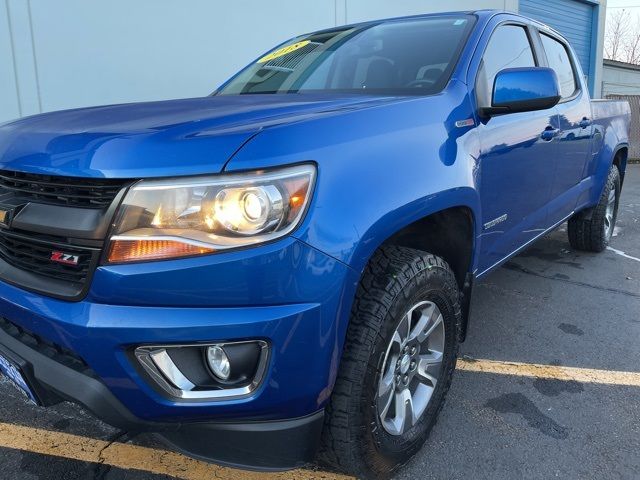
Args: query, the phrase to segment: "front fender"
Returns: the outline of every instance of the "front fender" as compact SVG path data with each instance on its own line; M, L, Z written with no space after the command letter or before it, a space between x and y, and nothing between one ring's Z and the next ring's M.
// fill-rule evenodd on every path
M476 129L472 126L456 127L456 121L475 118L464 84L453 82L443 94L430 97L414 97L395 99L356 111L340 111L296 123L266 128L246 144L231 160L224 170L236 171L266 168L308 161L316 161L318 172L313 198L303 222L292 234L300 240L351 267L338 308L331 320L335 325L326 396L331 392L338 370L353 300L361 273L377 248L392 235L413 222L438 211L457 206L467 206L477 219L481 218L477 181L479 146ZM480 221L475 221L476 237Z
M297 238L348 265L358 272L362 271L374 251L387 239L404 227L433 213L452 207L464 206L471 210L475 218L481 218L479 198L476 188L479 146L476 130L473 126L458 127L455 122L474 118L465 85L454 81L445 92L437 96L400 98L363 110L344 112L298 123L268 128L250 141L229 163L227 171L262 168L311 160L317 162L318 174L314 196L303 224L293 233Z
M345 256L343 260L359 272L362 271L376 250L389 238L409 225L432 214L454 207L465 207L471 210L474 218L479 218L479 198L476 191L470 187L457 187L427 195L385 213L375 221L361 234L354 238L354 247Z

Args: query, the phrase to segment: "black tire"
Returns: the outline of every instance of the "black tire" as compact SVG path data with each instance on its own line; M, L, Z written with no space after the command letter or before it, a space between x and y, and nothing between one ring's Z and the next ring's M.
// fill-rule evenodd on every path
M377 252L368 265L361 280L353 306L341 363L334 390L328 406L320 455L321 464L361 478L385 478L409 460L424 444L441 408L450 385L456 362L461 319L461 310L458 286L453 273L445 261L439 257L414 249L398 247L384 247ZM418 421L402 435L392 435L383 428L376 407L377 390L385 356L391 338L402 317L416 302L429 301L435 304L442 314L444 327L444 351L439 377L429 403Z
M570 244L573 249L592 252L602 252L608 245L611 238L617 217L621 187L620 174L618 168L613 164L609 171L607 181L597 205L577 213L568 221L568 235ZM607 229L606 220L606 213L609 196L612 191L615 192L615 203L612 221L610 219L611 227Z

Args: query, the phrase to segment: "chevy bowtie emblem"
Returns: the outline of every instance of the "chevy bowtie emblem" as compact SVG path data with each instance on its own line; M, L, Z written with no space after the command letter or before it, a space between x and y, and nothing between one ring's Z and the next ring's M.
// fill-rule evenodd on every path
M13 215L13 209L9 209L5 207L0 207L0 225L7 227L9 226Z
M50 256L50 260L54 262L64 264L76 266L79 264L79 256L65 253L60 251L53 251Z

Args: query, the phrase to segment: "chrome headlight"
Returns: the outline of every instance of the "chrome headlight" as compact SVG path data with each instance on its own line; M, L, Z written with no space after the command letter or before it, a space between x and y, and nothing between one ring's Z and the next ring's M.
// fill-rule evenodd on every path
M315 178L315 165L305 164L276 170L214 176L140 181L129 190L118 213L114 234L111 238L108 257L108 261L114 263L172 258L204 254L266 242L283 236L290 232L300 223L309 201Z

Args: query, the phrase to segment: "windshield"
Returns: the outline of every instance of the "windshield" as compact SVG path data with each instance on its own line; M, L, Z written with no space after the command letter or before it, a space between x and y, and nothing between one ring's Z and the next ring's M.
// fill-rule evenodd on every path
M221 95L244 94L294 93L326 91L392 95L397 94L413 94L426 95L440 92L447 82L474 21L474 17L468 15L431 17L349 27L319 32L298 37L276 48L243 70L216 93Z

